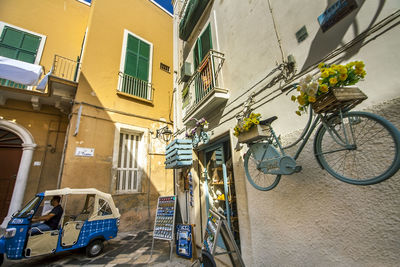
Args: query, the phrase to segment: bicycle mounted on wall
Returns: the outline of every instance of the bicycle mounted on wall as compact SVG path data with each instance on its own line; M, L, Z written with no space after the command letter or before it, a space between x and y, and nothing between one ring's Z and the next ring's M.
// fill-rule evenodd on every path
M275 116L259 122L259 134L255 137L239 142L247 144L248 150L244 157L245 172L248 180L256 189L264 191L271 190L277 186L282 175L289 175L300 172L302 168L296 161L300 155L314 130L319 126L315 135L313 147L315 157L321 168L325 170L334 177L346 183L357 185L372 185L383 181L394 175L400 169L400 132L393 124L376 114L358 111L349 111L356 105L366 98L356 102L348 101L341 102L332 109L327 108L315 109L317 115L313 117L313 109L309 108L309 119L300 137L293 143L284 147L270 124L278 118ZM286 150L293 147L299 143L301 143L293 157L287 154ZM250 113L249 105L245 105L245 112ZM250 106L252 101L250 98Z

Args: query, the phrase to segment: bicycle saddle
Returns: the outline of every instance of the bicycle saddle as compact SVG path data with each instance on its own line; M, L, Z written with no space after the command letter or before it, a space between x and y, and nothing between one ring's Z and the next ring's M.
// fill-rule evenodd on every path
M262 120L258 123L261 125L268 125L270 124L277 119L279 118L276 116L274 116L267 119L263 120Z

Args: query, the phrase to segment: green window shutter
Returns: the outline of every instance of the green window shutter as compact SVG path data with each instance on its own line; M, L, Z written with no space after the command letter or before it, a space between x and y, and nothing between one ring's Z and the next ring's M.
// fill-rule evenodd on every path
M138 75L137 77L142 80L147 81L149 80L149 70L150 50L150 45L146 43L142 42L140 42L139 50L138 69Z
M209 24L206 29L200 37L199 40L201 44L201 48L200 55L201 60L200 61L203 59L212 47L211 28Z
M194 62L194 70L196 71L200 62L200 58L198 50L199 46L199 45L198 41L197 41L193 50Z
M41 37L7 26L5 26L1 34L0 39L0 55L5 57L22 61L30 63L35 63L35 62L40 44L42 38ZM24 85L15 83L15 82L3 79L0 79L0 84L6 86L24 89L26 86Z
M41 41L41 37L6 26L5 26L1 36L0 43L0 56L4 56L10 58L30 63L34 63L37 55L39 46Z
M212 48L211 28L209 24L206 29L196 42L195 46L193 50L194 58L194 65L195 69L196 69L207 54L210 49L212 49Z
M149 76L150 54L150 45L134 37L135 36L128 35L127 52L126 50L125 67L124 72L129 75L140 79L145 81L149 81Z

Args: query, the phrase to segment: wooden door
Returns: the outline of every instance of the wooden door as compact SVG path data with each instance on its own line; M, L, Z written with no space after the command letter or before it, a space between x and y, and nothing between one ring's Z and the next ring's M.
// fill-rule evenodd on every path
M9 206L11 200L16 179L17 175L22 154L22 147L21 145L22 141L19 137L12 133L4 130L0 129L0 222L2 222L7 215Z

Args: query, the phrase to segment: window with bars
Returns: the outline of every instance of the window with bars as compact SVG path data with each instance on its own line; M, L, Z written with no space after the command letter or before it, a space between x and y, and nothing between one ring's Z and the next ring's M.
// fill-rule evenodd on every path
M141 178L140 171L140 156L139 152L141 145L141 136L138 134L127 133L121 132L119 138L118 157L117 168L116 185L116 189L115 187L117 193L134 192L138 192L140 187L140 182Z

